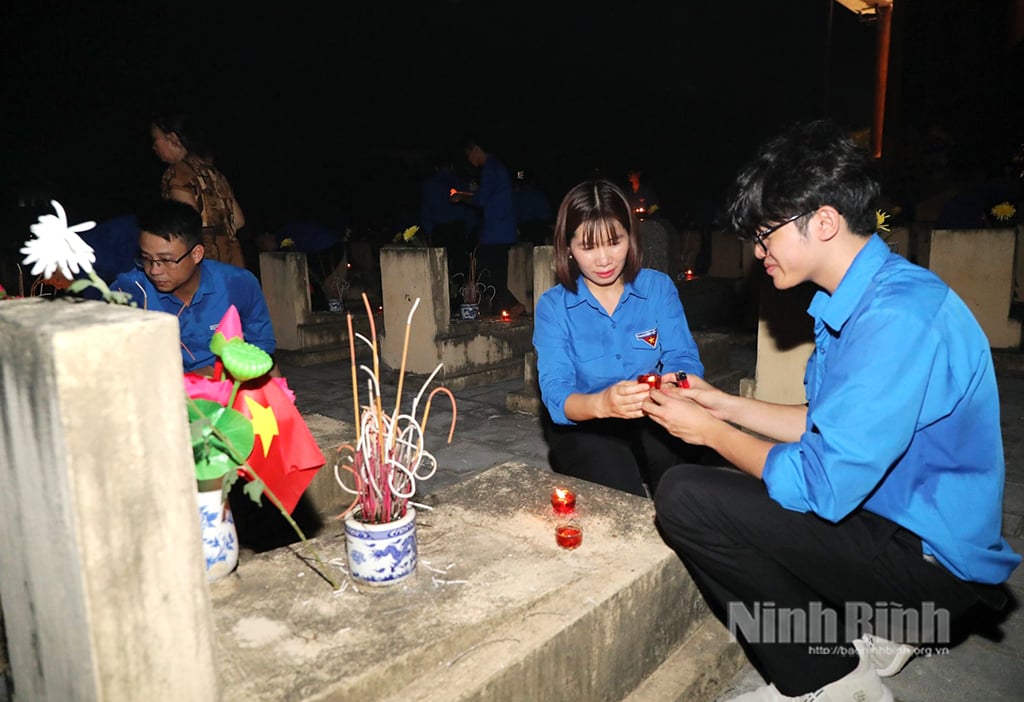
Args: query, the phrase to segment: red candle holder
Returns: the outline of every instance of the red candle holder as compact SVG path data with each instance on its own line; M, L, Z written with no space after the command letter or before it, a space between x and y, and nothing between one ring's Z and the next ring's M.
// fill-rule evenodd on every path
M555 529L556 542L561 548L569 550L576 549L581 545L583 537L582 528L576 524L571 522L557 525Z
M556 514L563 515L574 513L575 507L576 497L574 493L564 488L555 488L551 496L551 504Z
M656 373L647 373L639 376L638 375L637 382L648 384L651 389L660 389L661 379L660 375Z
M507 310L502 310L500 313L500 320L503 322L510 322L510 312Z

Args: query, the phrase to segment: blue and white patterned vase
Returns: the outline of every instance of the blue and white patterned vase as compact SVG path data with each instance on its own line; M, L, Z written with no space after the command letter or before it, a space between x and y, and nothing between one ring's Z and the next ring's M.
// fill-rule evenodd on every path
M234 571L238 563L239 547L236 528L229 504L222 500L220 486L213 489L205 489L203 484L197 494L198 508L200 520L207 577L209 583L224 577Z
M350 575L358 582L376 586L391 585L401 582L414 573L417 561L417 550L415 508L409 507L405 516L398 520L382 524L370 524L359 521L358 515L347 517L345 521L345 531Z

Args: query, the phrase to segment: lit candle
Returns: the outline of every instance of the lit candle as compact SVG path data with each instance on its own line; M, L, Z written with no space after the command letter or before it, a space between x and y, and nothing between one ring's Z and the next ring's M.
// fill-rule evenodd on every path
M556 542L562 548L571 550L577 548L581 545L583 536L581 527L573 523L560 524L555 528Z
M501 321L506 322L510 321L510 314L508 310L502 310L500 314Z
M641 383L646 383L653 389L659 389L661 380L659 375L655 373L646 373L638 376L637 381Z
M556 514L564 515L574 513L576 497L574 493L564 488L555 488L551 497L551 504Z

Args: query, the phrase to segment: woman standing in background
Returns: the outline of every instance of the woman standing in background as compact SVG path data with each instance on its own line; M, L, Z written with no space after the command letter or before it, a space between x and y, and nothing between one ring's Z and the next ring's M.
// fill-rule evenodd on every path
M244 256L237 234L245 225L245 218L227 179L213 164L213 159L190 120L183 115L157 116L152 122L151 131L154 153L168 166L161 179L161 193L163 198L182 202L190 205L201 213L203 227L202 236L207 258L245 268Z

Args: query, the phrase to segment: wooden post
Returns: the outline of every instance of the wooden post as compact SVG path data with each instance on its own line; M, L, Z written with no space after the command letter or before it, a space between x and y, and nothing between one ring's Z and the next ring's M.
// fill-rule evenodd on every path
M881 158L882 152L885 105L886 98L890 40L891 34L892 0L881 0L875 4L878 21L877 36L876 73L872 138L872 153L875 158Z

